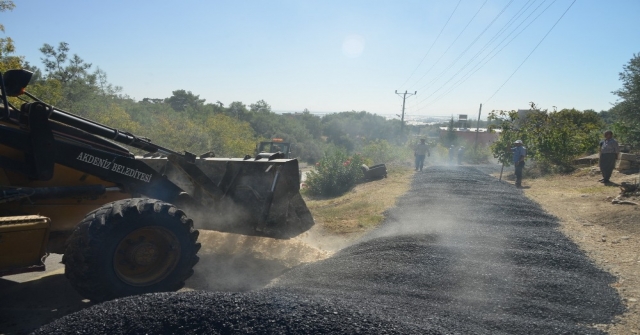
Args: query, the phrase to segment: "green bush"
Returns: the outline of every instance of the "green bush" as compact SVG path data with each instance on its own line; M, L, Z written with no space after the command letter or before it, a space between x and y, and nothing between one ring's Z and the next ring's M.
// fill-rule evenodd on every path
M489 163L491 152L490 147L483 145L474 146L476 145L471 145L464 151L464 161L471 164L485 164Z
M401 163L408 160L412 155L412 150L405 146L392 145L386 140L377 139L377 140L372 141L362 147L361 152L363 157L373 165L380 164Z
M361 169L363 162L362 156L357 154L350 157L345 153L341 151L332 151L324 156L316 165L314 170L308 173L306 184L308 188L308 192L315 195L330 196L337 196L343 194L352 188L357 182L363 178L363 173Z
M527 159L533 159L543 173L556 172L568 172L573 170L573 160L580 155L592 152L596 149L601 135L599 130L603 127L603 121L595 112L588 110L584 112L573 109L564 109L560 111L550 112L538 109L532 103L532 108L522 117L515 111L492 111L488 119L499 122L491 126L502 130L499 139L492 144L491 149L494 156L507 167L511 164L512 155L510 150L515 140L519 139L523 141L527 151Z

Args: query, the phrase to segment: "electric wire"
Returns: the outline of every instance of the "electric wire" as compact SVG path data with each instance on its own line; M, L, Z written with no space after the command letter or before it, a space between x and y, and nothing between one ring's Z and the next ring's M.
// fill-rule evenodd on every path
M527 56L522 62L505 81L485 102L485 104L493 98L515 74L520 68L529 58L541 44L565 15L575 3L578 0L574 0L564 12L560 17L543 37L540 41Z
M523 32L553 5L558 0L555 0L545 8L532 20L522 29L505 44L497 51L494 51L501 45L523 24L546 2L546 0L541 3L510 33L490 52L487 54L475 65L453 84L450 87L447 91L436 97L436 99L428 103L425 107L432 105L464 83L478 71L488 63L505 48L516 38Z
M433 101L429 103L424 107L427 107L435 103L445 96L450 93L465 82L489 62L506 47L516 38L523 32L544 13L548 8L552 5L558 0L555 0L548 6L526 26L505 44L501 49L494 53L486 55L484 58L457 81L445 92L439 96ZM492 56L488 60L484 61L488 56Z
M435 94L441 90L476 59L495 41L508 30L509 27L527 11L536 1L529 0L514 15L490 40L455 73L445 82L437 89L430 94L425 97L421 102L425 101Z
M438 40L451 19L462 1L463 0L459 0L456 6L451 14L440 31L436 38L431 45L424 56L416 67L412 72L410 75L400 87L404 86L412 77L424 61Z
M457 63L466 53L480 38L496 21L506 10L513 2L515 0L510 0L507 4L485 28L471 43L448 67L437 75L432 81L425 85L424 85L416 90L421 90L431 84L437 81L445 73ZM423 99L421 102L425 100Z
M509 27L513 24L525 13L534 5L537 0L528 0L518 11L494 36L485 46L486 47L487 46L497 39L505 32L507 31ZM543 2L545 1L547 0L543 0Z
M441 55L431 66L416 82L411 85L411 87L415 86L416 85L432 70L435 65L437 65L444 56L456 42L475 18L485 5L488 1L489 0L485 0L484 2L472 17L467 23L460 33L459 33L453 41Z

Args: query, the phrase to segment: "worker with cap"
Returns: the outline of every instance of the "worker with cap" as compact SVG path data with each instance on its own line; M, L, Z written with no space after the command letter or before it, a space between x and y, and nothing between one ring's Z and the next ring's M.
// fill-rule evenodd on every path
M604 131L605 140L600 141L600 147L599 164L603 179L598 180L606 184L610 182L610 178L612 173L615 166L616 161L620 152L619 144L613 137L613 133L611 130Z
M526 153L526 149L523 145L523 142L520 140L516 140L513 144L515 145L511 150L513 154L513 160L515 168L515 173L516 179L515 186L521 189L522 175L523 170L525 163Z
M430 152L428 146L425 142L425 139L420 139L420 143L418 144L414 147L415 167L415 171L419 171L418 170L422 171L425 158L425 154L426 155L430 156Z

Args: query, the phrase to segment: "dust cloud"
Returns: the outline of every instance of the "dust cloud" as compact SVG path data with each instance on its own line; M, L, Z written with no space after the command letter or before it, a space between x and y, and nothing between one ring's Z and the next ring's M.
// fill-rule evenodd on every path
M228 233L206 230L200 230L198 241L203 245L198 254L201 259L194 269L194 275L187 281L186 285L189 289L238 292L254 290L266 286L273 280L290 269L300 265L314 262L328 258L332 253L314 247L297 238L285 240Z
M194 274L186 283L187 289L235 292L248 291L263 288L276 278L292 268L328 258L337 250L349 244L354 239L340 237L324 232L320 225L315 225L309 230L291 239L281 239L253 236L253 217L243 208L230 202L214 206L207 212L197 208L184 208L187 215L194 220L194 227L200 231L198 241L202 246L198 254L200 260L194 268Z
M478 204L472 199L457 197L455 202L447 203L448 193L464 192L464 188L478 187L465 173L465 167L457 166L437 166L438 173L447 173L449 177L445 182L431 181L437 184L425 184L420 188L414 187L399 200L405 205L402 212L393 209L387 213L387 218L381 226L363 237L359 242L402 236L430 235L433 244L446 248L453 255L454 267L459 269L456 280L457 284L456 292L452 292L456 298L465 301L470 307L482 301L488 301L490 296L508 294L507 292L496 292L495 287L488 282L497 277L508 282L514 274L509 272L510 267L502 266L510 261L503 251L509 247L507 237L497 230L488 235L481 233L484 229L477 226L483 224L482 214L474 212L470 208L478 208ZM419 173L414 177L414 183L419 183L426 176ZM446 191L441 188L451 188ZM433 186L434 190L428 191Z
M363 236L359 234L337 236L327 232L319 225L315 225L308 231L292 239L284 240L221 232L199 228L202 247L199 253L200 261L194 269L195 273L186 283L187 289L239 292L260 289L276 282L278 277L293 268L329 258L335 253L354 244L376 239L398 236L429 235L434 237L434 243L447 248L454 254L456 262L464 275L456 280L459 284L456 296L460 299L469 299L473 301L486 301L486 296L498 293L481 289L494 287L478 281L477 272L497 273L506 280L511 277L511 273L503 273L505 268L499 265L506 261L501 251L507 244L503 235L498 233L482 239L490 238L492 242L490 248L480 241L474 220L476 214L468 208L478 208L470 200L458 198L456 203L447 204L445 200L427 191L413 188L399 201L415 204L409 212L391 209L387 214L387 218L381 226ZM441 173L445 170L456 171L446 182L454 188L474 187L462 171L465 167L453 166L435 168ZM446 197L449 192L438 190L434 193ZM414 183L427 175L416 174ZM195 222L206 222L206 217L201 216ZM231 215L236 219L243 214L237 213ZM435 188L448 187L442 184Z

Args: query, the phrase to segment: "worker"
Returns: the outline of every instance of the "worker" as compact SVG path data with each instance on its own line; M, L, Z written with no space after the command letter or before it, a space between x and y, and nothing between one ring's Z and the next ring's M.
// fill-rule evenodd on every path
M607 184L605 183L610 183L610 178L612 173L615 166L616 161L620 152L619 144L613 137L613 133L611 130L604 131L605 140L600 141L600 151L599 164L600 168L603 178L598 181Z
M515 172L516 180L515 185L518 189L522 187L522 175L523 169L525 165L526 152L526 148L523 146L523 142L520 140L516 140L514 143L515 146L511 148L513 155L513 161L515 168Z
M425 158L425 155L430 156L430 152L428 146L425 142L425 139L420 139L420 143L418 144L414 147L415 167L415 171L422 171Z

